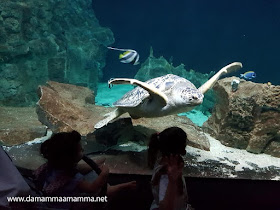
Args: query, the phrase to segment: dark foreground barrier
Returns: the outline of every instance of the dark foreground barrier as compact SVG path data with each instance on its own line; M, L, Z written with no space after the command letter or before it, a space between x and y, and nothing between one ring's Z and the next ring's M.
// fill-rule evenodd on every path
M280 181L245 180L232 179L194 178L187 177L186 180L191 205L197 210L215 210L219 209L226 210L268 210L280 210L280 199L279 197ZM124 192L117 197L113 202L110 209L116 210L119 209L148 210L153 199L150 186L150 182L151 176L141 175L113 174L110 174L109 180L110 184L115 184L127 181L136 180L138 184L138 188L134 193L130 192Z

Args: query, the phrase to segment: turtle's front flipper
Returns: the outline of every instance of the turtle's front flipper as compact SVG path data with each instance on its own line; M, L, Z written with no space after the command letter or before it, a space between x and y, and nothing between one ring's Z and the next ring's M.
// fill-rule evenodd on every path
M166 95L158 89L144 82L142 82L138 80L134 79L120 78L115 78L117 79L112 79L108 81L108 83L109 87L114 84L128 84L135 85L139 86L149 92L149 94L153 97L158 97L158 100L165 106L167 103L168 99Z
M118 109L115 110L111 112L106 114L105 116L107 116L106 118L98 122L94 127L96 129L98 129L106 125L111 121L114 119L115 119L124 113L122 110Z
M242 68L242 63L238 62L234 62L224 67L220 70L212 77L198 89L203 93L201 94L203 94L209 90L216 82L220 77L221 75L231 73L236 71Z

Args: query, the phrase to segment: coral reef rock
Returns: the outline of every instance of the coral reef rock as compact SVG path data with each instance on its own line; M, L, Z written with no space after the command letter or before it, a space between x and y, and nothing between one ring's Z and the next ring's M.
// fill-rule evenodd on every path
M106 46L112 44L114 40L113 34L110 29L106 28L100 26L93 12L91 0L62 0L58 1L52 0L47 1L41 0L28 0L8 1L4 0L0 2L0 105L15 106L21 106L34 105L37 100L36 92L36 88L49 80L86 86L96 91L98 77L102 75L102 69L105 64L105 54L107 50Z
M178 65L180 66L175 67L172 65L172 61L168 61L163 57L158 58L154 57L152 48L151 48L149 57L146 60L141 66L136 75L135 74L135 79L142 81L146 81L153 78L162 76L168 74L173 74L185 78L190 81L198 88L207 81L208 81L209 78L215 74L216 73L212 71L208 74L203 74L199 72L195 72L194 70L187 71L184 67L184 64ZM195 108L196 109L201 111L205 113L213 108L215 101L215 99L212 90L209 90L205 95L203 104Z
M47 129L45 125L43 125L39 122L34 108L30 107L0 107L0 119L1 117L0 126L0 144L8 146L22 144L29 141L42 137L46 135Z
M224 145L237 148L244 149L253 153L265 153L273 156L280 157L280 86L276 86L268 84L255 83L241 80L238 90L236 92L232 92L231 85L232 80L238 78L234 77L223 79L217 82L213 88L217 96L218 103L216 105L210 118L204 123L203 128L214 135L215 138L220 140Z
M159 132L168 127L173 126L178 126L185 130L188 133L189 145L206 150L210 150L210 145L206 136L200 131L202 130L185 117L173 116L168 116L160 118L144 118L132 121L126 113L119 119L98 130L94 130L94 125L103 118L103 116L114 109L109 107L107 108L94 105L94 96L92 91L85 87L81 87L73 85L54 82L48 82L46 86L40 86L38 92L40 99L37 105L37 112L39 121L50 128L54 132L77 130L90 141L96 142L103 145L112 146L121 143L132 141L142 145L146 145L151 134L155 132Z

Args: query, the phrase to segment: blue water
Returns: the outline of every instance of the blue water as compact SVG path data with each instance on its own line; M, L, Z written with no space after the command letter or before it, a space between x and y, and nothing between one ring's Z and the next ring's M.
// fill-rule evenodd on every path
M102 26L110 27L113 32L115 37L114 47L131 48L137 50L140 55L140 61L146 60L151 45L154 49L154 54L156 57L163 56L168 60L172 55L174 66L184 63L187 70L192 69L204 73L219 69L230 62L237 61L241 61L244 66L240 73L251 70L257 72L257 78L253 81L258 82L266 82L270 81L274 84L280 84L280 73L278 64L280 44L280 1L274 0L233 0L229 1L225 0L140 0L142 1L122 0L118 1L114 0L93 0L93 9ZM103 81L105 81L112 77L134 77L139 67L119 63L115 52L109 52L107 58Z

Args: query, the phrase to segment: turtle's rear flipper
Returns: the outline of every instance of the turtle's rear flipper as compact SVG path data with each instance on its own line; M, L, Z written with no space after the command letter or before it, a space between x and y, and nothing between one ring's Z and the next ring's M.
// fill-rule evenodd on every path
M111 112L106 114L107 117L104 119L98 122L94 127L96 129L102 128L102 127L107 125L108 123L114 119L115 119L124 113L124 112L119 109L117 109Z
M164 107L167 103L168 99L166 95L158 89L144 82L142 82L138 80L134 79L120 78L115 78L117 79L112 79L108 81L109 88L111 84L128 84L135 85L139 86L149 92L149 94L153 97L158 97L158 101L160 101Z

